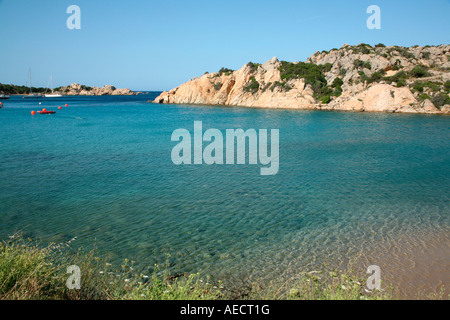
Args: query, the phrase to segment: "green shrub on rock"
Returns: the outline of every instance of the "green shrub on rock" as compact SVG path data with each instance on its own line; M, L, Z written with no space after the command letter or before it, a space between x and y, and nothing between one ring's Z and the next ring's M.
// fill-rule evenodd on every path
M431 103L432 101L434 105L439 108L447 104L450 104L450 99L449 95L445 94L439 93L437 94L431 98Z
M419 78L431 76L432 75L428 72L426 67L421 65L416 65L409 73L409 75L416 78Z
M445 89L448 93L450 90L450 81L446 81L444 84L444 91Z
M253 77L252 76L250 83L246 86L244 88L245 91L248 92L255 93L259 90L260 86L259 82Z
M222 67L218 72L218 74L219 76L223 74L225 74L227 76L231 75L232 72L234 72L234 70Z

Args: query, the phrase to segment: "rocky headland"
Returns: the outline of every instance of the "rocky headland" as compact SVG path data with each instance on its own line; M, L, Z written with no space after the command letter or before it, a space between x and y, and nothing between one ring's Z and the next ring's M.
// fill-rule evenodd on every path
M169 91L165 91L152 102L175 104L197 104L276 108L357 111L450 114L450 45L430 46L422 47L418 46L408 47L360 44L354 47L346 44L340 48L315 53L304 62L292 62L280 61L275 57L263 64L250 62L237 71L224 68L215 73L206 73L202 76L193 79Z

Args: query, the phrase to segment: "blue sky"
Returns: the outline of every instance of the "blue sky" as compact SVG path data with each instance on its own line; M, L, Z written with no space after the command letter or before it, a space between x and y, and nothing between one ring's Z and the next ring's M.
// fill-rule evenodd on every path
M281 60L302 61L318 50L328 50L341 47L344 43L353 44L364 43L408 46L450 44L450 0L390 0L346 0L309 1L297 0L260 1L232 0L170 0L158 1L130 0L126 1L100 0L0 0L0 83L26 84L29 67L33 72L33 86L47 86L49 76L53 73L54 87L75 82L92 86L113 85L119 88L127 87L133 90L168 90L206 71L213 72L223 67L237 69L248 62L264 62L276 56ZM70 30L66 27L67 7L74 4L81 8L81 30ZM381 8L381 30L370 30L366 27L367 7L374 4Z

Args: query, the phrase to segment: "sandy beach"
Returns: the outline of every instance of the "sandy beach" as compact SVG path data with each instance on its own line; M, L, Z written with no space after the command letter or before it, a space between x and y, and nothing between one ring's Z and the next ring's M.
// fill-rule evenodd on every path
M410 234L404 235L387 245L375 250L370 254L371 258L363 257L364 265L374 264L380 266L382 274L381 275L383 283L382 288L392 286L400 299L425 299L431 294L440 292L441 285L445 287L444 298L448 297L450 284L450 237L448 232L443 231L436 233L431 233Z

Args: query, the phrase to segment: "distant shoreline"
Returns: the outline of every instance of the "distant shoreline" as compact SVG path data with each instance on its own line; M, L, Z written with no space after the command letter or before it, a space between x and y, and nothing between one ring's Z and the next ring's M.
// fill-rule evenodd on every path
M116 95L120 96L131 95L138 95L143 93L140 91L133 91L128 88L121 89L115 87L111 85L104 85L102 88L98 87L92 87L76 83L72 83L71 85L59 87L53 89L41 87L33 87L21 86L10 84L4 84L0 83L0 93L12 96L14 95L25 96L29 95L30 93L39 94L58 94L66 96L93 96Z
M63 97L68 97L85 96L99 96L97 97L104 96L109 96L107 95L84 95L78 94L80 95L63 95ZM22 96L24 97L28 95L29 94L8 94L6 95L13 96ZM143 92L135 92L136 94L134 95L146 95L151 93ZM114 95L117 96L130 96L128 95ZM155 91L155 93L158 92L162 92L160 91ZM37 98L39 98L38 96Z

